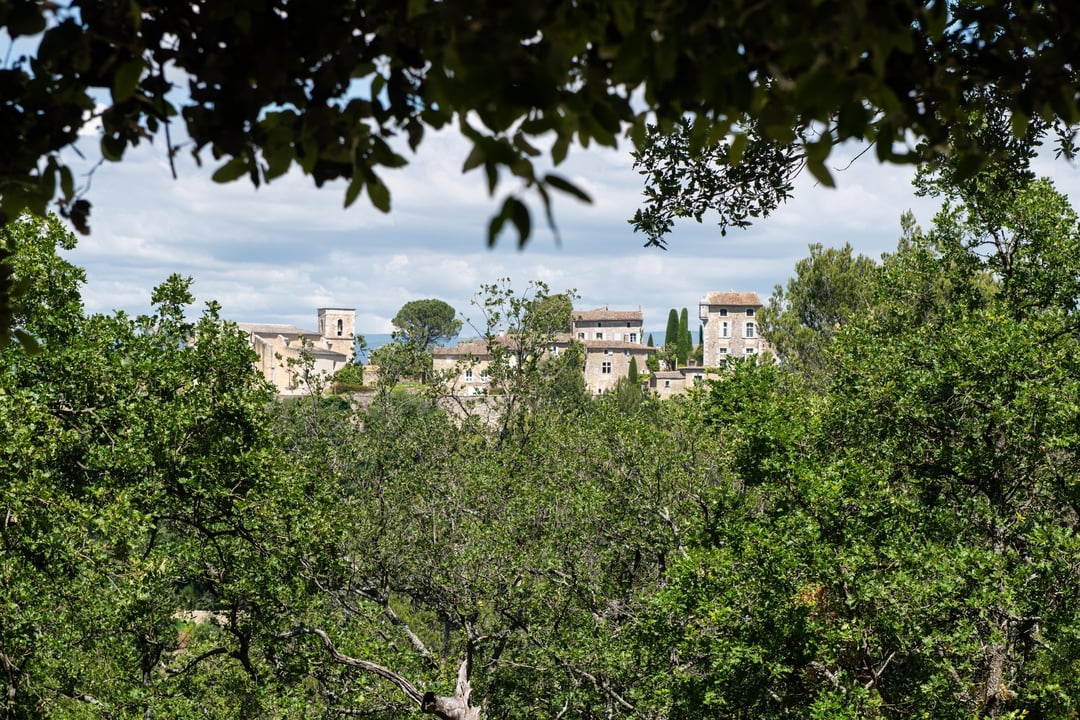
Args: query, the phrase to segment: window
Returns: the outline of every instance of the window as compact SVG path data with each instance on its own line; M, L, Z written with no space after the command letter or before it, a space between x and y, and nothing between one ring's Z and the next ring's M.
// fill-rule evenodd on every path
M489 378L487 371L485 370L481 371L480 376L480 381L483 382L488 382Z
M747 347L744 351L746 355L751 355L756 354L756 348L751 347Z
M473 370L468 368L465 372L465 381L468 382L472 382L473 380Z
M628 341L632 343L636 343L638 342L636 333L630 333L628 337Z
M725 308L721 308L719 311L719 316L722 317L727 317L729 311Z
M720 322L720 337L725 338L730 337L730 324L726 321Z
M744 327L743 338L752 338L756 337L755 332L755 323L751 322L747 322Z
M628 328L632 327L631 323L627 321L626 326Z
M752 308L750 308L746 310L746 316L751 317L755 316L755 310Z
M596 332L595 335L595 339L600 340L604 339L604 334L601 332Z
M343 320L339 318L336 323L337 333L338 337L343 335Z
M729 352L729 348L725 347L721 347L717 349L718 354L723 355L728 354Z
M586 333L584 332L579 332L578 334L578 338L581 339L585 339L586 337Z
M669 388L671 387L670 380L664 380L664 388Z
M612 363L609 361L604 361L601 365L601 370L602 374L612 374Z

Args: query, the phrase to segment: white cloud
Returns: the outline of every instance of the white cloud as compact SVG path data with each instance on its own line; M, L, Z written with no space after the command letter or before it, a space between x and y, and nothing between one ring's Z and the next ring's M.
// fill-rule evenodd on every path
M162 148L150 145L130 150L123 163L103 165L95 174L89 199L94 203L91 233L70 256L87 268L89 279L84 295L89 310L146 312L151 289L172 272L193 276L199 300L218 299L227 318L314 325L316 306L327 305L356 307L360 333L390 332L390 320L405 301L428 297L444 299L466 317L479 286L509 276L518 287L535 278L549 284L553 292L576 288L582 306L643 307L647 328L663 328L669 307L693 307L704 291L753 290L765 297L786 279L811 242L835 247L849 241L856 250L872 256L895 247L901 212L912 207L922 224L929 224L936 202L913 197L910 186L911 168L879 165L867 155L836 176L839 189L816 188L808 175L799 179L794 200L747 231L733 230L722 238L712 220L677 224L666 251L644 248L627 221L641 200L640 180L627 154L604 149L576 150L556 172L585 189L594 199L590 206L556 193L554 207L562 245L556 245L535 200L527 197L533 210L535 236L524 251L518 251L513 235L507 232L493 250L486 247L487 222L501 198L519 187L509 180L490 198L482 173L460 174L466 144L450 132L430 134L409 168L385 173L395 207L389 216L378 212L361 196L351 209L343 209L344 184L315 189L309 179L294 173L256 191L245 181L220 186L208 180L213 168L196 169L188 160L179 162L180 179L173 182ZM1039 162L1058 178L1060 190L1078 189L1075 170L1061 162Z

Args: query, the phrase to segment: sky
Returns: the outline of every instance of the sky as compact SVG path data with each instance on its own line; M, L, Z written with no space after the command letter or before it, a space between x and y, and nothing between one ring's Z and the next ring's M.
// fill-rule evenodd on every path
M486 247L487 224L505 194L519 187L507 180L489 197L482 172L460 173L468 147L453 131L429 134L406 168L382 175L392 193L393 210L384 216L361 196L351 208L343 208L344 184L328 184L320 189L297 171L256 190L247 179L219 186L208 179L216 165L199 168L184 155L177 164L178 180L172 178L162 142L129 150L122 162L100 164L90 179L91 231L67 257L87 270L84 302L88 312L147 312L151 290L173 272L193 277L197 302L218 301L225 318L239 322L287 323L314 329L317 307L355 307L360 334L389 333L393 315L409 300L438 297L453 306L468 326L480 316L471 303L483 285L507 277L518 291L534 280L544 281L552 292L575 290L577 308L642 309L646 331L663 331L670 308L688 307L693 317L698 299L709 291L755 291L765 302L777 284L784 284L812 242L835 247L849 242L856 251L875 258L896 247L902 212L911 209L922 226L929 226L938 202L912 195L912 168L878 164L870 152L835 174L837 189L821 187L806 173L797 181L794 200L748 230L733 229L723 238L713 221L677 223L666 251L647 247L627 222L642 200L642 185L624 141L619 149L577 148L556 171L585 189L593 199L591 206L557 193L554 210L562 242L556 241L534 206L533 238L522 252L509 229L492 251ZM1080 196L1078 167L1045 158L1038 166L1075 200ZM93 128L86 128L84 155L95 159ZM829 166L841 168L848 162L841 154Z

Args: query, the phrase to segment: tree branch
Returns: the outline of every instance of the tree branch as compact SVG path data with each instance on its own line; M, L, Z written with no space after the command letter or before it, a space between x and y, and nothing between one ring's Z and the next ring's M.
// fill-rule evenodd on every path
M379 676L397 685L407 697L423 709L425 696L408 680L394 671L372 662L350 657L339 652L326 632L316 628L301 627L275 636L279 639L288 639L302 635L315 635L321 640L334 662L361 669Z
M469 705L468 657L459 668L456 694L452 697L439 696L432 692L422 693L408 680L394 671L372 662L350 657L339 652L325 631L315 628L301 627L275 636L278 639L288 639L301 635L315 635L321 640L334 662L370 672L397 685L407 697L418 705L422 712L434 715L442 720L480 720L480 708Z
M162 667L168 675L173 676L180 675L185 673L206 659L219 655L230 653L226 648L219 647L203 653L189 662L179 670L173 670L169 668L162 663Z

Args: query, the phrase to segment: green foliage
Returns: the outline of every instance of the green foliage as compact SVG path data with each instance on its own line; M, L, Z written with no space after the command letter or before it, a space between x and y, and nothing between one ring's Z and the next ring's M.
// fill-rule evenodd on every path
M678 365L684 367L687 363L690 350L692 346L692 338L689 330L688 311L685 307L680 311L675 342L675 353Z
M679 319L678 312L672 307L669 312L665 334L665 346L671 345L676 342L679 336L678 332L679 328Z
M418 347L426 353L434 346L453 339L459 333L462 323L457 317L454 308L442 300L434 299L426 299L406 302L391 321L398 330L405 341Z
M432 356L418 343L412 342L399 333L395 333L392 342L380 346L371 352L369 356L370 364L379 367L377 385L380 390L391 390L401 382L410 380L422 382L430 378L432 370Z
M454 123L471 146L462 171L482 170L491 194L507 175L515 182L489 225L489 243L510 222L524 245L534 225L520 191L535 192L553 229L553 194L588 200L586 193L559 175L538 168L563 162L572 144L614 146L628 132L649 180L650 207L636 222L658 244L675 216L701 217L708 208L719 208L724 227L767 213L789 195L792 175L804 166L823 185L833 184L827 161L836 145L852 140L873 144L878 160L915 163L945 157L967 178L994 156L967 120L977 114L1006 123L1015 138L1055 123L1064 155L1075 151L1069 126L1077 122L1077 32L1068 7L1004 1L992 4L858 1L855 5L771 3L745 7L725 2L608 0L582 5L524 9L491 0L465 9L445 3L330 0L312 5L230 7L204 13L198 5L170 4L119 8L16 1L0 8L0 24L18 53L0 67L6 137L14 138L0 174L0 226L28 212L43 218L52 200L82 233L88 231L90 205L65 159L90 116L101 120L100 157L120 163L127 149L164 134L167 154L177 153L169 128L182 121L195 159L215 163L214 181L271 182L297 167L319 186L341 180L346 206L365 193L374 207L388 213L392 202L385 175L409 162L391 138L400 137L415 151L428 133ZM0 312L0 343L9 341L9 311ZM720 168L698 177L697 166Z
M700 131L689 118L682 118L667 129L648 124L642 141L633 152L634 167L644 179L644 203L629 221L635 231L645 234L649 246L664 247L677 219L690 217L700 224L707 213L716 213L722 236L726 236L728 228L746 228L759 218L764 218L792 196L795 176L804 165L805 156L796 145L765 138L755 130L713 143L703 143Z
M571 333L573 321L573 298L577 296L573 290L568 292L546 295L534 301L528 312L534 316L532 322L542 327L557 328L555 332L564 333Z
M866 3L843 9L827 3L809 9L784 3L743 10L720 3L644 3L611 0L597 6L527 11L490 4L467 11L438 4L379 4L361 9L337 1L314 8L228 9L208 15L180 5L145 8L138 12L17 3L2 12L0 24L12 38L40 38L30 57L16 57L3 69L12 137L24 138L1 180L6 220L28 209L41 216L54 196L81 228L89 211L59 153L72 144L99 95L109 97L101 141L102 157L119 162L128 148L182 120L198 154L220 163L213 177L221 183L246 177L256 184L273 180L297 165L319 185L338 178L346 182L346 205L365 191L374 206L386 212L391 200L381 174L408 162L385 139L400 132L414 150L428 131L456 122L472 146L463 169L482 169L493 189L504 170L539 192L548 210L552 190L582 198L583 193L558 175L536 172L537 137L553 134L550 159L560 164L572 143L612 145L627 127L640 146L647 146L647 118L656 118L663 138L678 126L681 151L692 155L718 145L710 159L733 169L731 181L701 193L731 196L732 222L769 208L761 193L783 193L792 171L753 170L801 162L822 182L830 180L825 165L834 145L852 139L876 142L879 159L910 162L934 157L970 108L994 110L1016 132L1032 118L1073 123L1078 119L1075 96L1060 89L1075 87L1071 16L1063 9L1021 5L930 4L899 0L884 8ZM525 238L531 225L519 199L509 196L496 220L514 223ZM977 165L981 146L966 132L958 132L953 141ZM180 101L170 94L175 80L162 68L176 68L194 89ZM910 135L926 141L915 154L897 148ZM352 78L371 86L369 94L355 95ZM993 98L970 88L1004 88Z
M486 287L476 302L490 350L496 419L443 403L443 397L386 387L368 408L318 392L278 403L252 368L247 342L211 305L191 318L191 280L174 275L152 293L153 311L145 316L85 316L78 298L81 273L55 255L72 238L54 225L31 223L12 258L13 277L47 277L20 307L19 323L43 338L40 353L0 352L0 629L6 717L402 717L420 704L401 689L449 695L463 666L477 707L490 717L946 718L1072 717L1080 708L1080 544L1080 355L1075 280L1080 274L1080 229L1066 201L1046 182L1030 181L997 198L992 225L957 193L924 233L908 221L897 250L862 271L850 252L811 249L776 316L809 307L796 329L815 328L823 372L747 358L678 400L660 401L627 378L593 401L583 391L581 346L550 353L568 311L538 283L519 294L505 281ZM834 292L837 276L859 277L858 302ZM312 639L316 628L335 646L336 655Z
M0 637L7 689L0 705L6 717L167 714L181 718L206 714L256 716L301 714L293 678L273 660L270 637L304 615L311 588L292 569L317 556L325 527L312 511L321 506L318 489L288 473L269 423L270 390L252 370L250 351L243 336L219 318L212 302L197 319L186 319L191 282L174 275L153 292L155 311L147 316L84 316L78 308L80 272L55 256L55 247L71 241L53 225L39 224L12 257L18 274L46 271L53 282L37 284L22 308L24 322L47 340L33 357L10 347L0 353L6 372L0 375L0 564Z
M458 422L419 395L395 392L386 406L377 403L361 415L364 432L355 432L356 416L305 401L291 405L280 435L297 439L289 451L316 475L332 474L341 497L331 512L344 531L340 553L349 562L330 566L318 583L346 619L333 627L340 646L362 648L425 688L447 690L457 663L468 657L473 694L492 717L525 718L560 708L581 717L635 714L641 677L627 632L640 597L658 584L679 549L681 523L710 482L717 451L701 423L633 387L635 402L626 406L614 392L580 405L550 400L532 404L517 423L490 428L479 422ZM292 646L289 660L326 682L335 707L364 712L405 712L404 702L358 678L328 675L318 657ZM483 307L506 323L504 312L522 296L501 285L500 294ZM576 345L560 355L580 379L583 356ZM545 377L558 388L560 375L549 372ZM510 323L517 335L526 331Z
M660 368L660 359L657 352L647 355L646 362L646 366L649 371L653 373L658 372Z
M652 596L636 627L650 695L668 717L925 717L946 718L1063 717L1075 713L1077 610L1080 605L1076 542L1080 357L1074 303L1042 287L1036 272L1021 280L1002 271L1011 256L1063 263L1061 282L1080 269L1072 253L1080 244L1075 219L1047 183L1035 181L997 199L996 216L1015 243L983 244L974 207L946 205L927 234L909 225L897 251L869 274L860 292L870 301L846 314L823 353L825 384L796 366L740 363L713 385L701 412L719 435L731 476L715 492L669 582ZM851 261L848 253L817 253L800 268L800 293L823 259ZM1031 208L1053 209L1052 222L1031 225Z
M75 240L56 216L50 215L44 221L25 216L0 227L0 308L0 348L9 342L8 332L27 351L34 352L40 343L62 342L71 331L74 321L83 312L79 288L85 280L85 272L58 257L54 249L59 246L68 251L75 246Z
M795 275L788 281L786 289L777 285L767 306L761 309L759 316L761 335L772 347L777 356L786 364L818 382L827 382L829 364L828 352L833 339L849 321L870 311L874 301L872 296L877 270L874 261L861 255L855 256L849 244L840 249L824 248L819 244L811 244L809 257L796 262Z
M478 321L469 323L482 337L489 357L484 370L488 378L488 393L497 397L500 436L504 439L527 424L530 415L549 402L568 403L570 407L579 408L587 395L582 372L585 360L583 347L575 343L559 354L554 353L557 338L570 324L574 291L552 295L544 282L531 282L522 293L514 289L507 278L495 283L484 285L473 302L480 314ZM484 402L483 412L490 410L491 399Z
M639 384L639 375L636 357L631 357L627 376L627 380L632 384Z
M349 363L334 373L332 380L334 392L347 392L356 391L364 388L364 367L361 363L353 361Z

